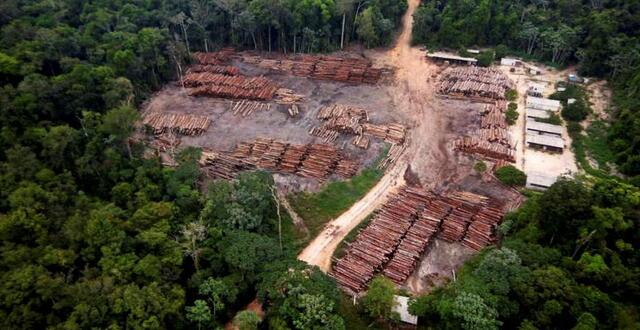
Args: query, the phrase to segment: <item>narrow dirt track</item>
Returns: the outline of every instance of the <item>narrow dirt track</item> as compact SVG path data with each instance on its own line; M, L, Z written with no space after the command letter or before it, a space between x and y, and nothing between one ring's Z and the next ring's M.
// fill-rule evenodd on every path
M403 27L396 43L395 47L381 55L381 61L397 68L396 82L392 88L395 107L394 111L404 112L413 122L414 126L411 132L407 150L401 159L389 169L383 177L365 196L339 217L327 224L325 228L299 255L298 259L317 266L325 272L330 271L332 255L339 244L349 232L365 219L376 209L382 205L397 188L404 184L404 174L409 163L413 163L417 158L420 165L424 163L418 155L422 153L427 155L424 159L435 168L439 167L441 172L447 159L442 150L442 145L439 140L434 138L442 129L441 121L429 108L430 101L433 97L433 87L425 79L432 73L433 67L424 61L424 54L419 49L411 47L411 33L413 21L413 14L420 2L419 0L409 0L409 7L403 18ZM439 171L434 171L436 176Z

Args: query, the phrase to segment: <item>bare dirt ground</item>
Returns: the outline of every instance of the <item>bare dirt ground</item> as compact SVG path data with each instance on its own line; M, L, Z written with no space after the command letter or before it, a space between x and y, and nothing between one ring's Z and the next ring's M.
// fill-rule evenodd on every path
M339 244L350 231L387 200L388 196L404 183L405 170L410 167L424 188L442 192L454 190L466 190L503 199L514 192L489 178L478 175L472 169L475 162L471 157L451 151L454 139L477 128L480 118L479 111L481 104L439 98L435 95L437 75L445 68L426 60L425 52L411 46L411 34L414 12L421 1L409 0L409 7L403 19L403 26L393 47L385 50L367 50L362 53L377 66L395 68L395 76L376 85L354 85L314 80L269 72L238 61L233 63L246 75L265 75L281 85L305 96L299 118L289 118L286 108L273 103L270 111L257 112L246 118L232 115L230 101L211 98L197 98L188 96L183 88L176 85L168 86L157 94L144 106L143 111L175 112L207 115L214 121L204 135L197 137L184 137L181 144L220 150L228 150L240 142L261 137L270 137L294 143L321 142L308 134L309 129L319 123L315 116L320 107L334 103L340 103L358 106L368 110L371 123L400 122L408 127L407 150L397 163L390 167L381 180L359 201L343 214L326 225L325 229L300 253L299 258L326 271L330 268L332 255ZM434 251L439 251L423 261L418 269L435 269L446 277L469 256L464 252L455 252L462 248L456 245L438 244ZM380 155L382 143L376 142L366 151L352 147L349 137L341 137L336 143L366 166ZM275 175L277 184L289 190L319 188L319 183L292 176ZM417 271L413 281L425 281L423 274ZM453 255L459 256L459 262L451 263L447 261ZM427 286L423 285L417 288L422 290Z

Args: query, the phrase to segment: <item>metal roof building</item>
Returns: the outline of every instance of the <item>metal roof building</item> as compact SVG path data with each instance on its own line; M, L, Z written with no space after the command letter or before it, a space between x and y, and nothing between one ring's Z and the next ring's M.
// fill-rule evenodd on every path
M458 56L457 55L440 52L436 52L431 54L427 54L427 57L434 59L458 62L463 62L469 64L469 65L476 64L478 60L474 58L470 58Z
M532 109L528 108L524 111L526 112L526 116L527 118L538 119L546 119L550 117L550 113L548 111L544 110Z
M543 110L547 110L556 112L560 110L561 106L560 101L543 98L538 97L528 96L526 100L526 107L536 109Z
M502 58L501 61L501 65L506 66L520 66L522 65L522 61L518 60L519 59L507 58Z
M545 190L555 183L558 178L549 176L539 173L527 173L526 187L530 189L541 190Z
M527 120L526 127L527 133L540 134L554 135L560 137L562 136L562 126L545 123L538 122L533 120Z
M565 146L563 138L552 136L546 135L530 134L526 134L525 141L528 147L550 151L557 152L562 152Z

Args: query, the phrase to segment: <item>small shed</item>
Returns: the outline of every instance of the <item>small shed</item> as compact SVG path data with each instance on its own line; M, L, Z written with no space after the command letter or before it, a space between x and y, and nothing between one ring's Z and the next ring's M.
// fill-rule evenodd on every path
M561 109L561 102L558 100L554 100L540 97L528 96L526 100L526 107L534 109L545 110L557 112Z
M550 114L549 112L545 110L533 109L528 108L524 111L526 112L526 117L532 119L546 119L550 118Z
M539 122L532 120L527 120L526 125L527 134L548 135L553 136L562 137L562 126L545 123Z
M409 305L409 297L394 295L394 299L396 303L394 306L394 312L397 312L400 316L400 320L403 322L414 325L417 325L418 321L418 317L409 313L408 309Z
M527 173L526 187L530 189L539 190L546 190L557 181L558 178L547 175L540 173L535 172L531 173Z
M528 95L535 97L542 97L544 93L546 88L546 84L541 82L530 82L527 91Z
M471 54L480 54L480 50L476 49L467 49L466 51Z
M517 59L511 58L502 58L501 61L501 65L506 66L513 66L518 67L523 66L523 62Z
M475 65L476 64L478 60L474 58L470 58L442 52L436 52L431 54L427 54L427 58L428 57L434 60L446 61L471 65Z
M529 148L538 149L547 151L556 152L562 153L565 147L564 140L560 137L548 135L530 134L526 134L526 143Z
M536 66L530 65L528 65L528 69L530 74L534 75L538 75L542 74L542 69L541 69Z

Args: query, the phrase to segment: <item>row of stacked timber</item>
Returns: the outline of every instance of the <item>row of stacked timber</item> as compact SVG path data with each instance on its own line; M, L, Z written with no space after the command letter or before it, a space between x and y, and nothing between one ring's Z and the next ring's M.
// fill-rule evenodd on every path
M398 247L392 258L383 271L383 274L394 282L399 285L405 282L415 269L420 258L429 245L433 242L439 230L443 219L448 215L451 210L451 206L437 199L431 199L426 206L421 212L418 218L409 229Z
M403 284L415 270L421 257L437 236L449 242L459 242L476 250L495 242L493 231L502 218L503 212L486 197L466 192L453 193L446 196L440 196L419 188L403 187L395 194L376 212L370 224L358 233L354 241L349 244L343 257L336 261L330 274L344 291L352 295L356 295L366 289L368 283L379 271L397 284Z
M142 123L153 130L155 134L161 134L167 132L178 133L184 135L199 135L206 131L211 123L210 117L205 116L201 116L185 114L151 112L144 115Z
M189 67L188 73L194 73L207 72L217 74L227 75L234 76L239 74L240 72L238 68L233 66L217 65L208 65L196 64Z
M347 58L335 56L313 55L307 55L295 56L283 59L267 59L256 56L251 56L247 55L242 58L245 62L253 64L266 69L285 72L298 76L357 84L361 83L374 84L378 82L382 74L382 70L377 68L373 68L371 61L361 58Z
M478 251L487 246L495 242L495 230L502 218L502 212L497 208L487 206L489 207L483 207L474 217L473 221L470 225L462 242L465 246Z
M503 100L507 91L515 88L514 83L503 73L499 69L476 67L457 67L446 70L441 76L438 91L441 94L465 97L483 98L497 100Z
M193 96L206 96L237 99L264 100L272 100L279 88L273 81L264 77L231 76L206 72L192 72L185 75L183 79L183 83L185 87L193 88L189 94Z
M406 149L407 148L407 144L392 144L388 152L386 157L382 160L378 166L379 169L384 169L397 162L397 161L402 155Z
M270 139L260 138L251 143L244 142L237 145L235 149L230 152L204 152L201 161L201 166L206 167L205 171L211 178L232 179L241 171L255 169L263 169L286 174L294 174L308 178L325 179L334 174L347 178L356 174L359 168L359 163L348 158L333 146L324 144L314 144L298 145Z
M215 52L199 52L193 53L193 57L198 64L205 65L223 65L228 63L235 54L235 50L232 48L224 48L219 51Z
M364 290L367 284L389 259L397 248L403 237L415 220L419 212L428 199L428 194L422 190L403 187L399 193L391 197L376 214L370 224L358 234L355 240L349 246L344 257L337 261L331 273L341 287L349 293L354 295Z
M271 109L271 104L254 101L244 100L240 100L232 103L232 108L233 114L237 116L239 115L243 117L247 117L252 115L256 111L267 111Z
M492 143L483 140L477 137L464 137L454 142L454 149L465 152L479 155L490 160L503 160L514 163L515 161L515 150L513 149L497 143Z
M394 123L387 125L379 125L368 123L363 124L363 133L384 140L392 144L400 144L404 143L405 138L406 134L406 128L403 124Z
M507 123L505 113L507 107L506 102L501 101L497 101L492 104L486 104L480 112L481 116L480 128L471 134L471 136L467 136L457 139L454 143L454 149L464 152L475 154L490 161L502 161L515 162L515 152L512 141L507 128Z

